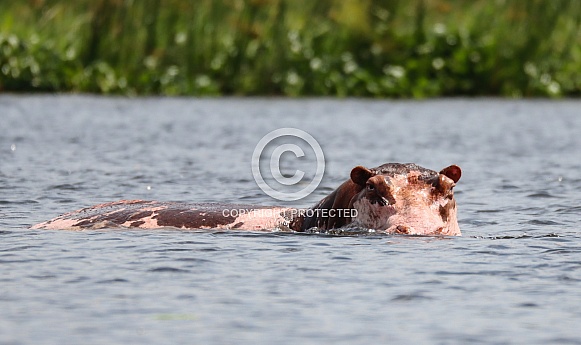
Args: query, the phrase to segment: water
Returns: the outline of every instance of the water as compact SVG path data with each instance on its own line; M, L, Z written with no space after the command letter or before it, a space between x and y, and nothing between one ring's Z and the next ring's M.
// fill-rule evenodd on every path
M82 96L3 96L0 100L0 344L122 343L127 344L307 344L454 343L511 344L581 343L581 216L580 101L505 101L496 99L415 101L241 99L131 99ZM347 237L276 233L208 232L163 230L31 231L28 226L68 211L98 203L122 199L148 199L196 202L216 201L271 205L282 204L260 192L251 175L250 157L261 136L282 126L307 130L322 145L327 163L325 178L317 190L308 197L290 205L304 207L312 205L341 183L354 165L376 166L386 162L413 162L436 170L454 163L462 166L464 175L455 189L463 238L447 238L391 236L361 236Z

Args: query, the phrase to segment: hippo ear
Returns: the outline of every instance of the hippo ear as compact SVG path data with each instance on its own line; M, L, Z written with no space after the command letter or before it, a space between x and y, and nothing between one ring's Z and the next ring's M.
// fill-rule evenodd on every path
M458 182L461 176L461 169L459 166L455 165L451 165L441 170L440 173L448 177L454 181L454 183Z
M367 181L370 177L374 176L374 173L370 170L369 169L362 166L356 166L356 167L352 169L350 176L352 181L358 185L362 186L366 186L365 185Z

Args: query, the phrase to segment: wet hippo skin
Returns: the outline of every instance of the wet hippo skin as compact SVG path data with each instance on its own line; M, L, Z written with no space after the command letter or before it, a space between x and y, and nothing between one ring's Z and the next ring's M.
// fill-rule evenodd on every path
M453 164L438 172L412 164L388 163L371 169L360 166L353 168L348 180L310 209L282 207L211 203L186 203L133 200L123 200L94 206L67 213L48 221L34 225L32 229L88 229L111 228L141 228L145 229L164 228L195 229L272 230L288 230L301 232L313 228L323 231L349 226L361 227L391 233L419 235L460 235L453 189L461 176L461 169Z

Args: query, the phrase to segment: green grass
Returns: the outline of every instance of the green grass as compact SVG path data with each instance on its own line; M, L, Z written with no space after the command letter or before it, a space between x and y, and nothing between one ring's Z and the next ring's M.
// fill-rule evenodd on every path
M1 0L0 5L0 90L20 92L81 92L125 94L198 95L271 95L307 96L424 97L464 95L539 96L577 96L581 94L581 2L577 0L496 0L189 0Z

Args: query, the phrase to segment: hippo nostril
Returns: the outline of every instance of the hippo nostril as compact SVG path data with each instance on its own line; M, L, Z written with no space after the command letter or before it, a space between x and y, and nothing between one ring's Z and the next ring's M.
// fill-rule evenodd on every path
M410 229L408 226L407 226L400 225L396 227L396 233L401 234L408 234Z

